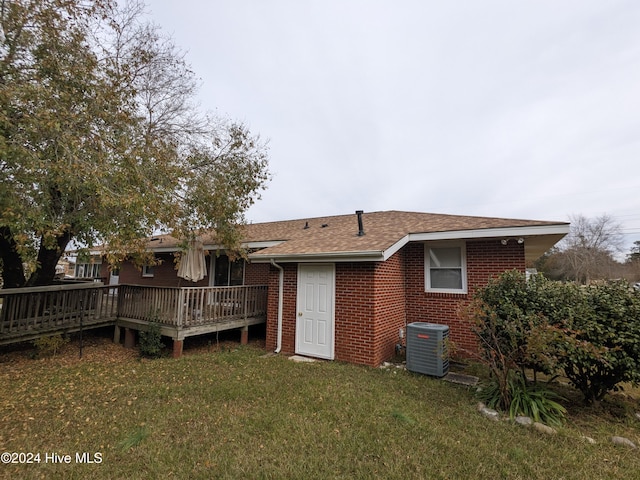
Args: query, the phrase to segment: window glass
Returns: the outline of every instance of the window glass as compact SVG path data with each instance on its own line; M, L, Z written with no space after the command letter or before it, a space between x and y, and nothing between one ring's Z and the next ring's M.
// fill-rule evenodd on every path
M426 246L427 252L425 270L425 282L426 290L444 291L455 293L464 293L466 290L466 271L464 251L464 246L458 246L431 247Z
M75 270L75 274L76 278L99 278L101 269L101 264L97 263L92 264L84 263L76 264Z
M461 267L461 252L460 247L453 247L451 248L431 248L430 253L431 267L434 268Z
M431 279L431 288L454 289L461 290L463 286L462 283L461 269L433 269L430 271Z
M243 285L244 260L240 259L231 263L230 268L230 278L229 285L235 286L239 285Z
M214 286L227 286L229 277L229 258L225 255L221 255L215 259Z
M215 259L214 284L216 286L232 286L243 285L244 277L244 260L240 259L230 262L228 255L221 255Z
M144 265L142 271L142 276L145 277L153 277L154 275L154 266L148 265Z

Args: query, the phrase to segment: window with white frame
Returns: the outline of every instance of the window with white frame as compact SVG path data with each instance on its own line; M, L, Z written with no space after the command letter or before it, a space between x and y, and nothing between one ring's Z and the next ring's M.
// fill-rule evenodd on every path
M99 278L100 276L102 264L100 263L76 263L75 268L75 278L90 279Z
M467 293L466 264L466 252L464 243L448 243L435 245L425 244L425 287L426 291L446 293Z
M142 268L142 277L154 277L154 266L150 265L144 265Z

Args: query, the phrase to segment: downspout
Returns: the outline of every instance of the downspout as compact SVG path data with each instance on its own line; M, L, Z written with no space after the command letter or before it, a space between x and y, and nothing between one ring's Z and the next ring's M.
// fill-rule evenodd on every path
M278 302L277 332L277 337L276 348L274 353L278 354L280 352L282 344L282 332L283 310L283 291L284 275L284 271L283 267L277 264L274 259L271 259L271 264L279 270L279 279Z

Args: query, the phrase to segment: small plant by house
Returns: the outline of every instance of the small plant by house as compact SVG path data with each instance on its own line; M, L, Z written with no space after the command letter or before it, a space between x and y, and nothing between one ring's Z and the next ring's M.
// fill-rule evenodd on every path
M68 337L63 337L60 333L55 335L42 337L33 341L33 344L36 349L35 354L35 358L50 357L54 357L69 341Z
M162 349L165 347L162 341L161 328L160 324L156 322L150 322L145 330L140 330L139 334L140 352L140 356L147 358L159 358L162 354Z

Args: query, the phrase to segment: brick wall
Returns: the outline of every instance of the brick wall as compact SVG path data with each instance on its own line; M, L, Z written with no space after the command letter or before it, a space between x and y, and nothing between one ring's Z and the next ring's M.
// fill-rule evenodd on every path
M137 268L132 262L128 261L121 266L120 271L119 283L124 284L177 287L178 286L200 287L209 286L209 271L211 267L211 257L207 254L206 259L207 275L201 280L197 282L191 282L177 276L177 270L172 253L163 253L155 256L162 261L159 265L154 266L154 273L153 277L143 277L141 269ZM255 264L247 263L245 266L245 272L244 281L245 285L267 285L269 276L269 264ZM101 271L101 275L108 283L109 279L109 275L108 265L104 262Z
M375 285L375 264L371 262L356 262L352 263L336 263L335 333L335 359L360 364L372 364L375 357L376 336Z
M270 264L260 264L248 263L245 265L244 282L245 285L268 285L269 281L269 276Z
M130 284L156 286L178 286L178 281L182 280L181 286L204 286L208 284L207 277L198 283L189 282L183 279L179 279L174 261L174 257L172 253L164 253L162 254L157 254L156 258L160 259L161 263L154 266L154 273L153 277L143 277L142 270L137 268L134 264L128 261L122 264L120 271L119 283L124 284Z
M375 285L375 312L376 326L374 356L369 365L376 366L395 355L395 345L399 343L399 330L406 326L406 284L405 251L401 250L385 262L376 264Z
M463 356L465 350L476 351L477 345L470 324L459 316L460 308L469 304L474 292L491 278L506 270L515 269L525 271L524 246L511 241L505 247L497 240L474 240L466 243L468 293L462 295L425 292L424 243L411 243L384 262L364 262L336 263L335 332L335 359L346 362L376 366L394 355L396 345L399 341L399 329L414 321L424 321L449 325L450 329L450 338L459 349L459 353ZM282 264L285 270L284 289L282 353L291 355L295 350L296 305L297 297L297 264ZM278 293L278 270L269 265L269 279L268 306L266 344L268 350L276 349Z
M376 366L393 356L398 337L398 331L405 326L405 290L403 253L398 253L386 262L357 262L336 264L335 292L335 359L346 362ZM297 264L282 264L285 269L283 319L282 353L291 354L295 352L295 336L297 289ZM269 281L268 307L266 343L267 349L272 350L276 348L277 329L278 270L271 267Z
M461 308L468 305L477 289L485 285L491 277L496 276L507 270L515 269L525 272L524 246L513 241L503 246L500 240L467 240L466 247L467 279L468 294L450 294L425 292L424 251L424 243L407 244L406 251L407 284L406 289L407 322L422 321L449 325L450 329L450 338L456 346L460 355L465 357L465 351L477 351L477 343L470 324L460 316Z
M295 337L297 286L297 264L281 264L284 269L283 320L282 347L282 353L287 354L292 354L295 350ZM277 327L278 305L279 279L279 270L270 265L266 265L269 269L268 290L267 320L266 339L266 349L271 351L276 349L277 342Z

